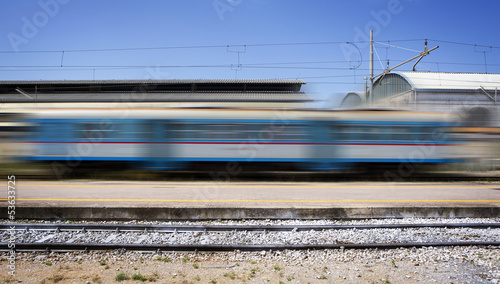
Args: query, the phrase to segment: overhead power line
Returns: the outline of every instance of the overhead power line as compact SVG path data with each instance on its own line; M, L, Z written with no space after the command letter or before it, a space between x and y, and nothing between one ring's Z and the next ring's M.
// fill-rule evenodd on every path
M172 46L150 47L140 47L118 48L85 49L50 50L37 50L15 51L0 51L1 54L37 53L58 53L67 52L71 53L92 52L102 52L125 51L157 50L180 49L193 49L216 48L226 48L229 46L244 46L242 45L188 45L184 46ZM359 44L366 44L370 41L327 41L325 42L306 42L284 43L268 43L246 44L244 45L248 47L260 47L283 46L317 45L332 45L352 43ZM477 44L435 39L427 39L430 41L458 45L483 47L495 49L500 49L500 46L486 45ZM414 51L414 50L393 45L387 43L403 42L422 41L426 39L402 39L398 40L379 40L377 43L399 48Z
M8 54L29 53L56 53L69 52L73 53L84 52L97 52L120 51L128 51L151 50L183 49L213 48L226 48L229 46L242 46L244 45L193 45L191 46L174 46L152 47L141 47L119 48L88 49L48 50L39 50L17 51L0 51L0 53ZM345 44L349 42L349 41L333 41L329 42L312 42L280 43L271 43L249 44L245 44L244 46L251 47L285 46L315 45L328 45ZM391 42L414 41L419 41L424 39L412 39L408 40L391 40ZM350 43L369 43L368 41L364 41L352 42L351 40Z

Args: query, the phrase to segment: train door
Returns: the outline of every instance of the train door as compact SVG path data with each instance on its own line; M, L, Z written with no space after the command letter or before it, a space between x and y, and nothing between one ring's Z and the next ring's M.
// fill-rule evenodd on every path
M149 138L147 144L146 150L147 154L147 162L146 169L156 169L160 170L169 168L169 140L168 133L169 128L168 121L164 120L149 120L146 124L149 129L148 134Z
M340 165L337 158L338 148L336 138L336 128L334 123L330 121L317 121L311 124L312 135L314 143L311 143L310 148L310 170L325 171L332 171L341 169Z

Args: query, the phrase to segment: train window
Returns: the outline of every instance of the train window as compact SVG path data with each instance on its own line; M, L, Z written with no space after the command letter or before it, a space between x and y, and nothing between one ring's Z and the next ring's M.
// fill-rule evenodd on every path
M273 140L298 140L303 138L303 125L295 125L243 123L217 124L187 124L177 123L170 125L170 136L173 139L186 139L209 140L245 140L250 141Z
M184 139L188 138L188 131L185 126L185 124L179 123L174 123L170 124L166 124L162 127L165 132L165 137L167 137L171 139ZM193 131L189 131L190 134Z
M416 141L420 142L424 142L431 141L432 139L432 127L428 126L420 126L420 131L416 131L417 136L415 138Z
M236 125L226 124L210 124L212 125L207 125L207 132L206 130L204 134L206 134L206 138L213 140L234 140L237 135L236 130L237 132L237 127Z
M130 132L129 133L130 138L134 139L143 140L149 140L153 138L153 125L150 123L140 123L136 125L133 125L136 127Z
M359 140L366 141L375 141L379 140L380 126L363 126L360 131L361 139Z
M391 126L386 126L388 125L381 127L380 126L379 132L377 138L377 140L382 141L392 141L393 139L394 128Z
M287 125L286 128L288 135L286 140L301 140L305 139L305 135L304 131L305 129L304 125Z
M332 140L346 141L350 141L354 140L355 134L353 134L353 127L348 125L331 125L330 128L330 132L329 139Z
M107 122L90 122L86 123L82 123L78 126L76 138L79 139L89 140L96 141L110 139L121 139L123 135L123 129L122 124L111 123Z
M242 132L242 140L256 141L262 139L261 132L262 126L259 124L243 124L247 127L245 127L245 132Z
M432 141L440 143L445 141L449 139L448 137L449 133L447 132L446 128L442 127L435 127L431 134Z
M414 131L412 126L393 126L393 140L398 141L412 141L413 139L413 133Z

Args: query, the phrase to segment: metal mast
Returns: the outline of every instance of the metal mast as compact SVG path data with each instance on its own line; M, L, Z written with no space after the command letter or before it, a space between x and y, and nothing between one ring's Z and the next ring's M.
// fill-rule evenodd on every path
M373 30L370 30L370 49L369 68L369 78L370 82L369 91L369 97L370 105L374 104L373 103L373 79L374 81L373 72Z

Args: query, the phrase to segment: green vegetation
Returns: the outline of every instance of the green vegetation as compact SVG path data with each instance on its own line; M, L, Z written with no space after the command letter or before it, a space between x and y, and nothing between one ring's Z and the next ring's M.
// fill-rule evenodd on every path
M227 277L233 280L236 279L236 275L234 271L230 271L232 272L226 273L222 276Z
M115 280L119 282L126 280L130 279L129 278L126 274L122 272L123 273L118 273L120 274L116 275Z
M132 277L133 280L137 280L143 282L147 281L148 279L139 273L135 274Z

